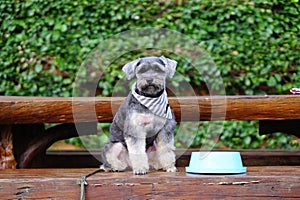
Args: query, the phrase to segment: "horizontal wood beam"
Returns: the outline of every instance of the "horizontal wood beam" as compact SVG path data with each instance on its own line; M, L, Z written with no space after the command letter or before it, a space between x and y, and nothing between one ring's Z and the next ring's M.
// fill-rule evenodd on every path
M202 120L206 121L215 120L300 120L300 95L273 95L269 96L210 96L188 97L170 97L169 102L171 107L174 111L177 121L197 121ZM96 122L94 121L104 122L108 122L112 121L113 115L124 100L124 97L94 97L57 98L55 97L28 97L0 96L0 124L17 124L50 123Z
M102 150L76 150L78 151L70 150L62 150L55 151L51 150L47 151L46 155L40 160L33 161L30 166L26 167L30 168L86 168L100 166L101 164L100 160L101 160ZM300 165L300 152L296 150L238 150L241 154L242 159L245 166L282 166ZM183 150L185 149L179 149L175 150L176 156L176 167L184 167L189 165L191 153L200 151L198 148ZM233 151L238 151L236 150L212 150L215 151L220 151L224 152Z

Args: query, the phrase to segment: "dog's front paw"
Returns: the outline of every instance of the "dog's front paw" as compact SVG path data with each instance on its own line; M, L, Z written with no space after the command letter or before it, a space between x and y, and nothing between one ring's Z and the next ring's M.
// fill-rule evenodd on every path
M148 173L148 170L146 169L134 169L133 172L135 175L144 175Z
M149 169L148 158L146 153L142 153L140 154L129 154L129 157L131 162L133 173L133 174L138 175L143 175L147 174L147 173Z
M178 171L176 167L174 165L173 167L168 168L167 167L166 172L177 172Z

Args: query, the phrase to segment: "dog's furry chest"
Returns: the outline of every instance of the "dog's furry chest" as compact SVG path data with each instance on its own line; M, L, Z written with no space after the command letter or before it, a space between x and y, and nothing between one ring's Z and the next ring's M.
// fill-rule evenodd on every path
M153 135L157 133L162 129L165 124L167 120L166 118L160 117L154 114L150 111L137 100L132 96L130 102L128 106L129 108L127 111L127 117L126 121L130 123L132 127L135 127L142 130L138 132L142 132L147 133L148 137Z
M151 113L141 113L134 111L129 115L129 122L131 123L130 126L140 130L137 132L142 133L148 134L147 135L147 137L151 136L159 132L163 127L166 122L166 119L157 116Z

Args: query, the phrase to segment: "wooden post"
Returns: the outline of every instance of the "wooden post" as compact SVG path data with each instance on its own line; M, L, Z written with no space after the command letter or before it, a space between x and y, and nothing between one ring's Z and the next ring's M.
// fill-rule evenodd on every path
M10 125L1 125L0 128L0 169L15 169L17 164L14 156L13 149L13 138L12 134L11 127Z

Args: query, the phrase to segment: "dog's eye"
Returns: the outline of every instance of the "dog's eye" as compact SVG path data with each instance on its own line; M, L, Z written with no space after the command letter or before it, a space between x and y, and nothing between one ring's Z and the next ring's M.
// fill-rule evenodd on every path
M140 68L138 71L138 73L144 73L148 70L145 68Z
M157 66L153 69L157 72L162 72L162 71L160 67Z

